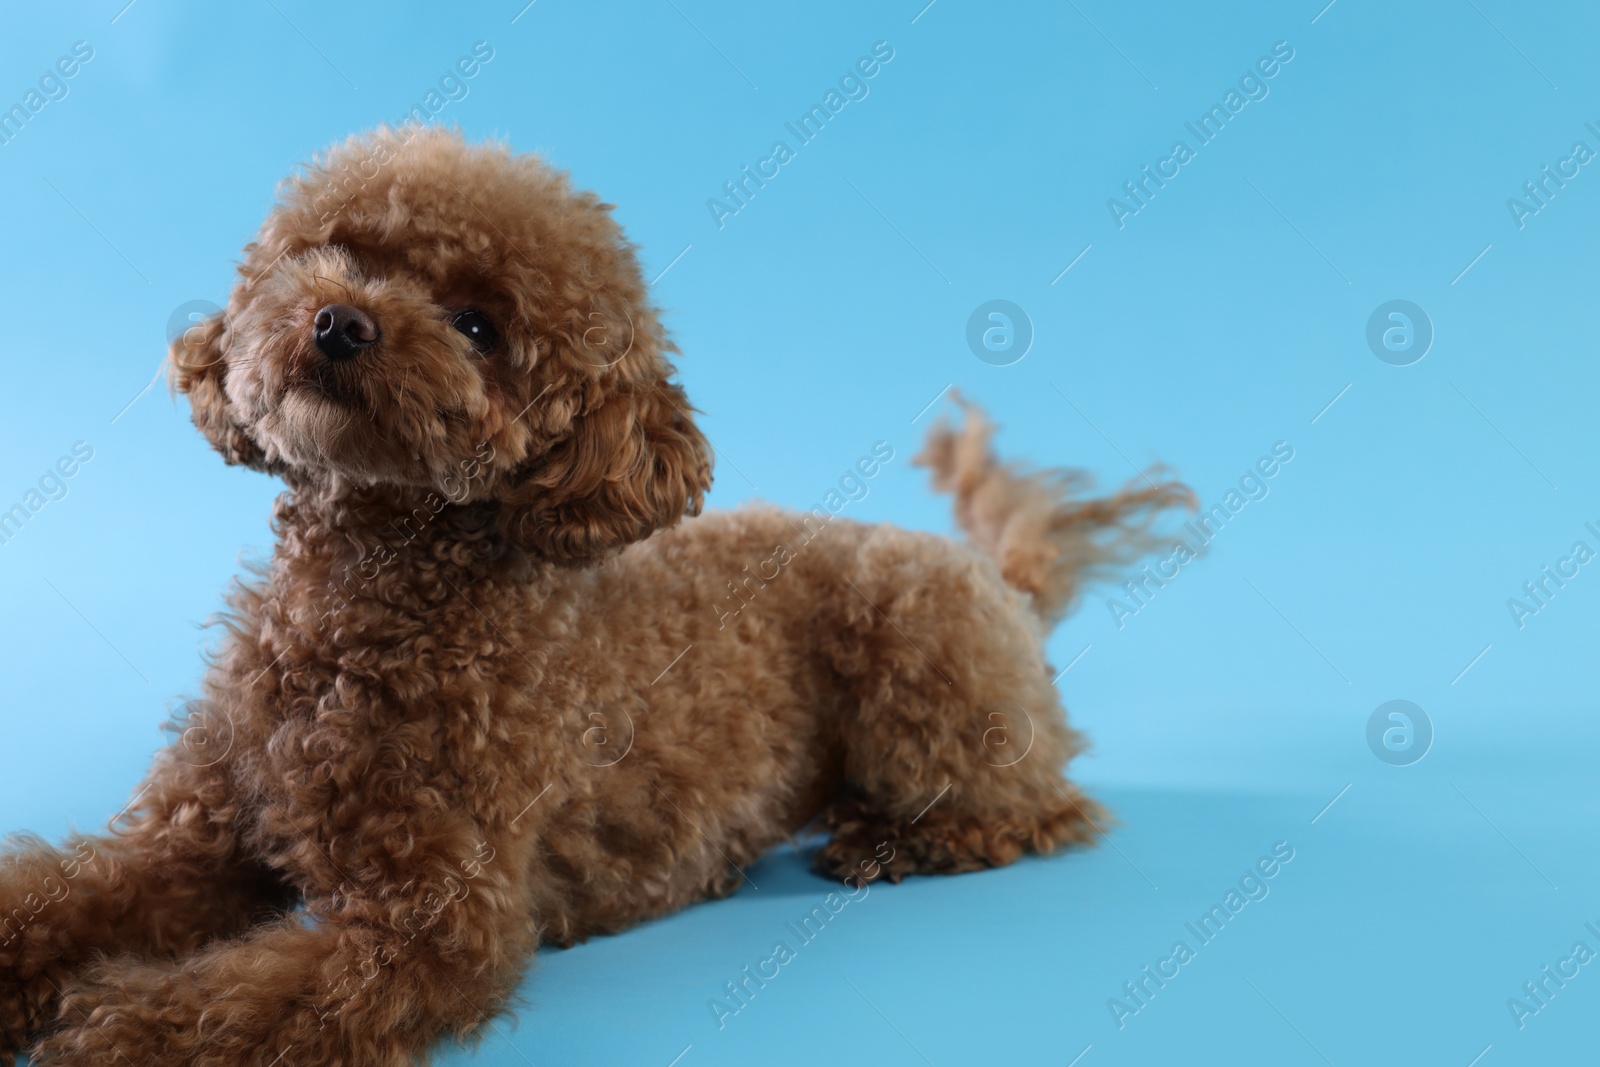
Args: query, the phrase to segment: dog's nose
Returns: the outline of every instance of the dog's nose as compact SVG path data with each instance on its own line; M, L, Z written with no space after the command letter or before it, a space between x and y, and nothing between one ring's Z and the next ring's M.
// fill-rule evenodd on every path
M331 304L319 309L313 321L314 339L319 350L330 360L341 361L353 358L362 350L369 347L378 340L377 324L368 314L357 308L343 304Z

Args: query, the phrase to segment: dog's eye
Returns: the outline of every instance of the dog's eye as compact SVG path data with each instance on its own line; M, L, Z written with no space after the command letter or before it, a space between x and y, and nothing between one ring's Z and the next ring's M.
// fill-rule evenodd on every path
M497 332L487 316L475 309L467 309L456 313L451 320L452 327L468 337L480 352L487 352L494 347L497 337Z

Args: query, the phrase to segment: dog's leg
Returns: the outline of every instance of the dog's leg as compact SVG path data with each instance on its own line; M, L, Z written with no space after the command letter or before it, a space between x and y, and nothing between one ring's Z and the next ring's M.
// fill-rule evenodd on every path
M528 904L526 841L495 849L464 819L443 815L407 822L403 858L388 852L339 852L339 869L356 881L308 898L306 912L257 926L235 941L214 942L175 964L125 958L99 961L66 984L59 1029L49 1033L34 1051L42 1065L88 1067L119 1063L236 1067L363 1065L370 1067L408 1067L442 1036L468 1037L505 1006L538 939ZM373 835L386 846L401 847L399 834ZM398 866L400 873L380 880L377 871Z
M814 861L818 872L837 878L899 878L907 873L964 871L1010 863L1026 851L1044 852L1092 837L1106 816L1061 775L1066 763L1082 746L1061 711L1042 654L1040 632L1021 597L1005 587L991 566L954 551L885 533L868 545L838 605L844 613L830 641L835 669L846 679L856 708L842 723L848 793L823 815L833 836Z
M289 904L290 893L265 870L240 859L224 784L204 771L169 764L142 787L137 800L104 837L75 837L58 849L34 837L14 836L0 852L0 1064L5 1064L55 1017L60 991L97 952L173 957L192 951L209 938L234 934L266 911Z

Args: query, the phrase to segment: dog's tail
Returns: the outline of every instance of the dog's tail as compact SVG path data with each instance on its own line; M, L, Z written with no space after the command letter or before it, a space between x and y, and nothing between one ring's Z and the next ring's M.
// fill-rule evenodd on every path
M912 462L931 469L935 490L955 493L955 517L973 545L994 558L1009 585L1032 596L1035 609L1049 627L1067 614L1084 586L1156 547L1160 540L1150 529L1163 510L1180 505L1196 507L1195 497L1185 485L1165 478L1158 467L1111 496L1092 498L1082 496L1094 484L1088 473L1073 469L1029 470L1016 463L1002 464L989 446L994 427L975 406L955 396L965 415L965 425L957 428L942 420L929 432L925 448Z

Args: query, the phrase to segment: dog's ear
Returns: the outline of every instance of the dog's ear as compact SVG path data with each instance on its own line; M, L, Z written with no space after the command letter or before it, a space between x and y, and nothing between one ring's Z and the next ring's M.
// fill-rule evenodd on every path
M168 351L173 389L189 396L194 424L229 463L266 471L268 467L264 452L245 433L232 416L224 389L226 322L220 313L194 325L173 339Z
M589 410L575 410L571 420L572 433L534 461L501 502L500 527L510 541L546 559L569 564L593 561L699 511L711 481L711 448L694 422L681 388L658 374L648 385L619 385Z

